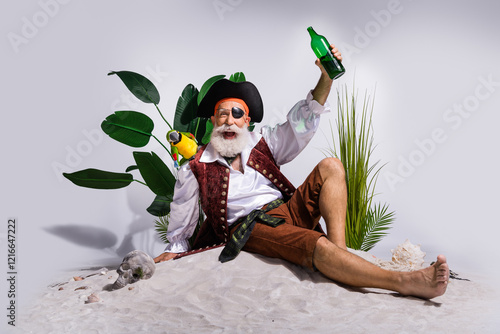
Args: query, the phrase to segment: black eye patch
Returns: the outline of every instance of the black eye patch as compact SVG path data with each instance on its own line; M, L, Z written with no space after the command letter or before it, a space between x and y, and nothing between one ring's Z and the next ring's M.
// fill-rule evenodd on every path
M232 114L233 118L238 119L242 117L243 117L244 113L245 112L241 109L237 107L233 107L232 110Z

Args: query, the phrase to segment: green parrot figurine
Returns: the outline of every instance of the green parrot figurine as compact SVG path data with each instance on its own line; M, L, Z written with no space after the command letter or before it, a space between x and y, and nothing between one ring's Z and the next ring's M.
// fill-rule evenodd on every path
M180 132L176 130L170 130L166 136L168 141L171 145L171 149L174 160L174 165L176 169L185 162L192 158L196 154L198 150L198 145L195 137L190 133L184 132ZM182 155L183 158L179 161L178 154Z

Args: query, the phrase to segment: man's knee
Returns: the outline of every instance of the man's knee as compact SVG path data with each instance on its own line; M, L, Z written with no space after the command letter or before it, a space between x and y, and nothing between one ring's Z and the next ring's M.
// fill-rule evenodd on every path
M330 157L323 159L319 164L319 169L322 176L325 180L328 176L332 175L344 177L345 174L345 170L343 165L341 161L337 158L331 157Z
M313 264L315 268L322 270L317 266L321 267L321 263L325 263L331 256L335 256L335 252L338 248L337 246L327 239L327 237L321 237L316 241L316 246L313 253Z

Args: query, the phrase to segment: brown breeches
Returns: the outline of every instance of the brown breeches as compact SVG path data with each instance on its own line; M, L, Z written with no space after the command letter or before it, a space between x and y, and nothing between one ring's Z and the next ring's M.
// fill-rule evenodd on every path
M257 222L243 250L274 258L280 258L299 265L314 269L312 260L315 247L319 238L326 235L313 229L319 228L318 224L321 217L319 207L319 195L323 182L317 165L303 183L295 192L289 201L270 211L266 214L276 217L283 218L286 222L276 227L269 226ZM236 227L232 227L231 232L232 233Z

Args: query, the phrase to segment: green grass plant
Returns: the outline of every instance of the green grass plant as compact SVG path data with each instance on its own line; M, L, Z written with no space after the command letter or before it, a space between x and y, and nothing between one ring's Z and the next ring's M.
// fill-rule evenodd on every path
M370 160L374 149L373 140L373 129L372 120L374 100L365 92L362 104L361 110L358 109L358 103L357 94L348 92L347 87L342 90L337 90L337 112L338 116L337 123L338 148L335 144L335 132L330 122L330 128L333 145L325 150L326 155L336 157L342 161L345 171L348 197L347 202L346 225L346 243L349 248L366 251L371 250L386 234L395 217L394 212L388 212L388 204L374 204L375 188L378 176L383 166L379 166L379 160L371 165Z

